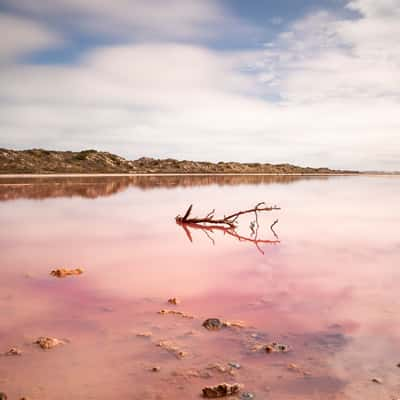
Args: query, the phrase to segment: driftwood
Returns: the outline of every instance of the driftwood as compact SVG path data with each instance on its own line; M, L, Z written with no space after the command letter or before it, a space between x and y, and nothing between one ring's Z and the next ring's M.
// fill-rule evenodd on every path
M275 244L280 242L278 236L273 228L278 222L277 218L272 224L270 228L276 240L263 240L258 238L259 225L258 216L258 212L276 210L280 210L280 208L276 206L271 206L267 207L264 202L257 204L254 208L237 212L222 218L214 218L215 209L203 217L191 217L192 205L190 205L183 217L179 215L175 218L177 224L183 228L188 238L191 242L193 241L190 229L202 230L214 245L215 241L211 235L216 231L220 231L240 241L249 242L254 243L260 253L264 254L264 251L261 249L260 244ZM256 219L250 223L251 236L245 236L241 235L236 232L238 218L242 215L254 213Z
M236 228L236 222L239 216L246 214L253 213L255 214L255 221L258 226L258 212L276 210L280 210L280 208L276 206L265 206L265 202L259 202L255 207L250 209L237 212L222 218L214 218L215 209L210 212L204 217L190 217L193 206L194 205L190 205L183 217L179 215L176 216L176 222L181 223L211 224L215 225L217 224L226 225L232 228Z

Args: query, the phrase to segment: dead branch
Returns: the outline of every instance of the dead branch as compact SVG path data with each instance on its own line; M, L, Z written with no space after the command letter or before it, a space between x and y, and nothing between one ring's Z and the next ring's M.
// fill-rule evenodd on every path
M280 210L280 208L276 206L265 206L265 202L260 202L254 207L250 209L237 212L222 218L214 218L215 209L213 210L204 217L190 217L193 206L194 205L190 205L182 218L179 214L175 218L176 222L180 224L209 224L218 225L216 224L226 225L231 228L235 228L237 219L242 215L250 213L255 213L255 225L258 231L258 212L277 210Z

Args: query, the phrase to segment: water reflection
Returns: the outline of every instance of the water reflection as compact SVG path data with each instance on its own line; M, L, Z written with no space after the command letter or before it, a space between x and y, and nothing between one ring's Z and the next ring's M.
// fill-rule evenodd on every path
M201 224L176 222L182 228L190 242L194 242L193 241L191 230L198 230L204 233L214 246L216 242L213 235L217 230L217 232L222 232L222 234L235 239L240 242L249 242L254 244L259 252L264 255L264 250L259 246L266 244L275 244L280 243L279 239L274 240L270 240L260 239L257 233L254 233L254 236L247 236L241 235L237 233L236 229L217 225L210 225L206 226Z
M297 176L283 175L279 176L257 175L246 176L242 175L205 175L199 176L181 175L179 176L120 176L84 177L80 176L72 177L45 177L31 178L27 177L15 178L0 177L0 201L13 200L22 198L29 199L42 199L54 197L75 197L94 198L113 195L126 190L131 187L147 190L159 188L193 187L214 185L223 186L278 184L288 184L310 179L327 180L329 176Z
M166 190L167 186L143 184L160 190L148 190L132 185L113 196L96 195L94 200L82 194L67 196L48 180L13 200L0 202L0 354L15 346L22 349L22 357L0 357L0 391L6 391L11 399L26 396L43 400L50 399L189 399L198 398L203 386L224 381L239 381L259 399L296 400L385 400L399 397L400 327L396 320L400 311L399 290L400 181L392 178L351 177L320 179L295 179L291 185L269 182L253 184L241 177L241 185L188 185ZM220 213L244 209L262 199L283 209L260 217L260 239L275 240L269 229L273 219L279 218L277 229L281 243L261 246L266 256L261 256L248 241L241 243L221 230L215 230L215 247L201 229L188 227L193 244L175 223L174 216L194 203L200 216L214 208ZM208 332L200 325L208 317L245 321L246 328ZM68 345L46 352L31 345L37 337L47 335L69 340ZM276 341L290 345L292 351L284 354L269 354L251 351L252 345ZM158 314L171 296L182 300L177 309L195 316L194 320ZM226 364L233 361L242 365L234 377L214 370L208 379L201 374L210 363ZM84 274L61 280L54 279L48 272L57 267L85 268ZM170 340L189 354L181 361L156 345L160 340ZM95 193L98 185L114 184L108 179L75 185L85 192ZM249 223L243 222L236 233L248 238ZM151 338L138 338L136 333L151 331ZM162 366L158 374L148 371L154 364ZM382 385L371 382L374 377L382 379ZM9 186L8 199L16 195ZM299 369L287 367L294 363Z

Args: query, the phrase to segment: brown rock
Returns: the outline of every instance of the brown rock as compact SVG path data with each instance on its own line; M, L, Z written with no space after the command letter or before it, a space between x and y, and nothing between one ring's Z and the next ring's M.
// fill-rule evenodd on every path
M180 304L180 300L174 297L169 299L168 298L168 303L171 304L176 305Z
M162 348L173 354L179 359L181 359L187 356L187 352L186 352L182 350L176 345L173 343L169 341L159 341L161 342L157 343L157 346Z
M223 328L230 327L234 327L241 328L245 327L245 324L241 321L223 321L217 318L208 318L203 322L202 326L208 330L219 330Z
M184 318L193 319L194 317L193 315L187 314L183 312L174 310L169 310L163 309L158 312L158 313L162 315L175 315L180 316Z
M39 337L34 343L34 344L38 344L41 348L47 350L47 349L51 349L60 345L65 344L65 341L56 338L48 337Z
M18 356L22 355L22 351L17 348L12 348L3 354L6 356Z
M215 398L228 396L238 394L243 387L243 385L236 383L232 384L222 383L217 385L213 386L206 387L202 389L203 397L208 398Z
M268 343L270 344L265 345L265 350L267 353L280 352L288 352L289 350L289 346L275 342Z
M84 270L80 268L70 269L60 268L58 269L52 270L50 273L50 275L60 278L63 278L69 276L75 275L79 275L83 274Z
M202 326L208 330L219 330L227 326L224 323L224 322L217 318L208 318L203 322Z
M152 336L152 332L140 332L136 334L137 337L148 338L150 338Z

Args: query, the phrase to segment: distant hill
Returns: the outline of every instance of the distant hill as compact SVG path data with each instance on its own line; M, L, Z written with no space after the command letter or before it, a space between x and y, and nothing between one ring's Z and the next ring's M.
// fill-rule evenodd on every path
M86 150L78 152L64 151L52 151L40 149L24 150L20 151L4 149L0 149L0 174L42 174L65 173L69 174L80 173L182 173L200 173L204 174L227 173L250 173L297 174L321 174L344 173L359 173L355 171L333 170L326 168L301 167L289 164L250 163L224 162L215 163L168 159L157 159L144 157L131 161L110 153L93 150Z

